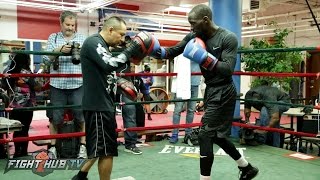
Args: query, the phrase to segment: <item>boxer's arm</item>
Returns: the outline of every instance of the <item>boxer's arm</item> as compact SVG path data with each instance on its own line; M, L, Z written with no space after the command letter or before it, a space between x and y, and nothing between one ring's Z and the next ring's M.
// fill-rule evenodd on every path
M237 58L237 54L238 44L237 37L233 34L228 34L223 41L223 45L222 46L223 48L221 56L215 68L215 72L224 76L230 76L233 74L236 63Z
M137 89L139 89L141 93L146 94L147 89L144 84L143 80L139 77L140 78L137 78L139 82L139 88Z
M252 107L249 101L245 101L244 104L244 106L245 110L244 108L245 121L248 122L249 122L249 119L251 115L251 107ZM245 99L252 99L252 95L251 91L248 91L245 96Z
M182 41L178 42L176 45L166 48L160 47L157 51L150 55L153 57L157 59L175 59L173 58L183 53L185 47L188 42L195 37L193 33L189 33L184 37Z
M96 63L106 71L109 72L115 71L128 61L136 57L140 58L142 59L138 59L139 62L142 61L145 56L152 52L154 45L155 41L152 36L145 32L139 32L133 39L128 46L128 47L123 50L122 53L115 57L114 58L108 48L104 45L105 43L100 38L95 38L87 39L84 43L81 49L81 53L82 60L85 59L93 60ZM141 52L145 50L147 52ZM149 48L151 50L149 53Z
M57 47L56 44L55 40L57 35L58 34L54 33L50 35L47 42L47 46L46 51L53 52L60 52L60 51L62 47L62 46ZM47 64L51 64L53 60L57 58L59 56L57 55L44 55L43 58L44 63Z
M152 86L154 82L154 80L153 76L149 76L150 80L149 84L151 85L149 86Z
M122 54L119 55L114 57L112 55L108 49L108 47L103 46L104 42L99 41L95 41L96 39L91 38L93 39L87 39L84 43L82 47L80 52L81 60L85 60L86 59L92 61L105 71L110 73L116 70L124 65L128 60L126 56Z
M251 115L251 108L246 108L244 109L245 121L247 122L251 121L249 119Z
M279 112L275 112L271 114L271 117L268 127L275 127L278 122L280 121L279 117L279 115L280 117Z
M266 107L269 114L271 114L270 119L270 121L268 127L275 127L278 122L279 124L280 118L279 108L278 105L266 103L265 106ZM269 100L268 98L268 101L278 101L275 99L271 99Z

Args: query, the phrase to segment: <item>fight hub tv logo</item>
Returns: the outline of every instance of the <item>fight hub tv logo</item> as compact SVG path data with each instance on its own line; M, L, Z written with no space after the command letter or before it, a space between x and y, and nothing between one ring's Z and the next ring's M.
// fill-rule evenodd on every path
M7 162L6 168L5 169L4 174L12 170L32 170L32 172L38 175L43 177L51 173L55 170L80 170L80 169L85 162L87 160L83 159L57 159L53 158L54 156L52 153L44 149L32 153L32 159L9 159Z

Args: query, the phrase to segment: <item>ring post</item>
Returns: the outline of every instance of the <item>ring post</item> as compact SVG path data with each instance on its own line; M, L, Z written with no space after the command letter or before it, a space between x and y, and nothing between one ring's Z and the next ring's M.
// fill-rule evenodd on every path
M238 47L241 47L241 21L242 21L241 17L241 13L242 9L241 4L242 1L228 0L210 0L209 5L213 12L213 19L215 23L219 26L227 29L235 33L238 39ZM238 95L240 92L240 76L233 76L233 78L237 91ZM234 137L239 137L238 133L239 129L239 127L232 126L231 132L231 136ZM234 116L239 118L240 114L240 103L241 102L237 101ZM240 56L238 53L237 57L237 61L235 69L235 71L240 71L241 68L240 63Z

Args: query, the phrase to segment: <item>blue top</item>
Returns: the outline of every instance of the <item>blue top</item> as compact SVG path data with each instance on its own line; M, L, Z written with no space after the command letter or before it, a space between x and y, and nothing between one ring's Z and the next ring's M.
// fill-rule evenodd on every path
M150 90L150 88L152 85L154 81L153 76L141 76L141 78L143 81L145 85L146 89L146 93L149 94ZM138 73L147 73L144 71L140 72Z
M69 42L75 42L80 43L81 47L86 37L83 34L75 33L73 38L71 40L67 41L64 37L62 32L54 33L49 36L47 44L47 51L52 51L56 48L63 45L67 44ZM59 69L57 70L53 70L53 66L50 66L50 74L80 74L82 73L81 68L81 63L77 65L73 64L71 60L71 56L67 56L59 56ZM81 87L83 83L83 81L81 77L76 77L68 78L70 77L66 77L64 78L50 78L50 85L56 88L63 89L75 89ZM45 64L49 64L53 63L49 60L48 56L43 56L43 60Z
M201 79L201 75L191 75L191 86L199 86L200 84ZM201 72L201 70L199 64L195 62L191 61L191 67L190 65L191 71L192 72Z

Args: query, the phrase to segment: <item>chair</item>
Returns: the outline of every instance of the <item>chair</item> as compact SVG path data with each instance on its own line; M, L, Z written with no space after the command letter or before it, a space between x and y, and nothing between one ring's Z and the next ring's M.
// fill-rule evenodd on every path
M313 118L311 119L304 119L303 123L302 124L302 132L310 133L314 134L318 134L319 128L319 122L318 118ZM313 146L313 144L317 146L318 146L319 152L318 151L318 156L320 156L320 138L314 137L301 137L302 140L305 140L305 144L306 150L308 147L308 143L310 143L309 149L312 150L313 150L312 144Z

